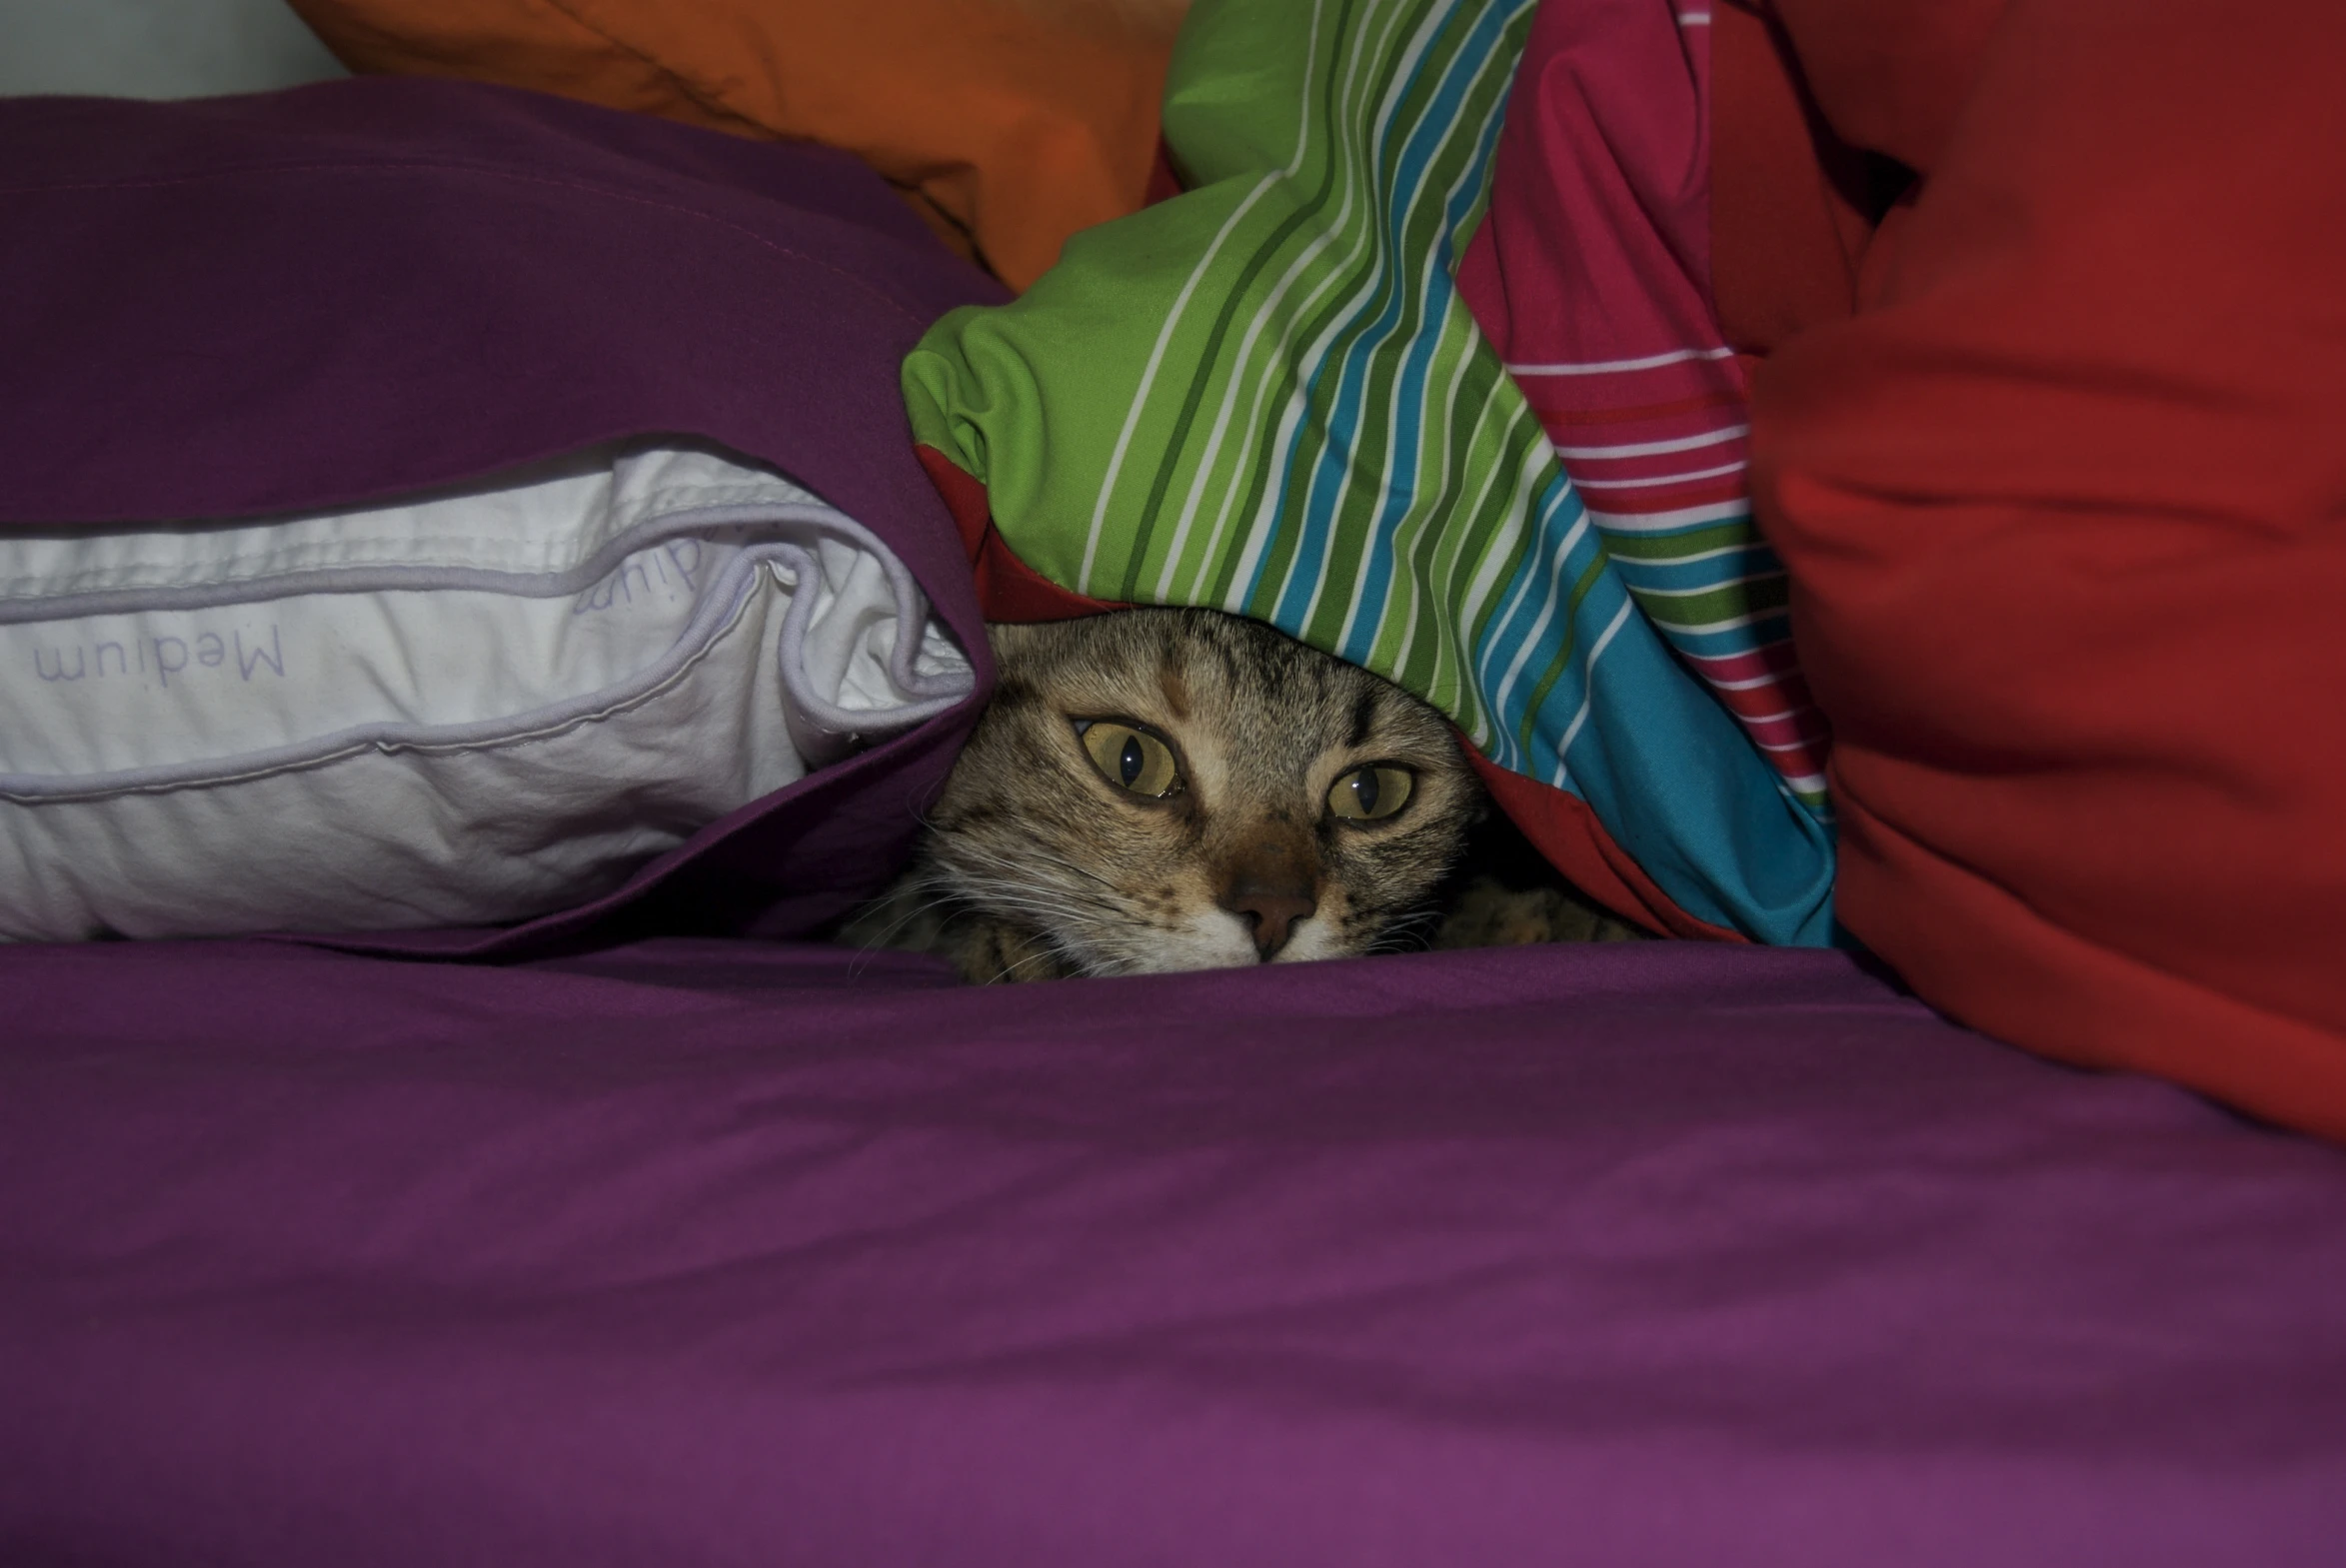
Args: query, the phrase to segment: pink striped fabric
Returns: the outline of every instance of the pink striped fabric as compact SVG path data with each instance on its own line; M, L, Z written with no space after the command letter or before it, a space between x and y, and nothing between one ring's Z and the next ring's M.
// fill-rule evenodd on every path
M1783 569L1752 527L1747 480L1747 380L1717 323L1709 291L1709 10L1660 0L1546 0L1536 20L1514 85L1497 153L1489 209L1459 266L1458 289L1528 399L1640 610L1732 713L1796 797L1822 815L1829 733L1802 680L1789 638Z

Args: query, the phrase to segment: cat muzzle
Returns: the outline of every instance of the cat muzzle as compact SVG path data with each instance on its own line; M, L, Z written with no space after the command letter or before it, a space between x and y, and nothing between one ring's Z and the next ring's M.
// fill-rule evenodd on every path
M1301 844L1276 838L1251 844L1229 865L1219 905L1245 922L1262 961L1267 961L1289 941L1296 924L1316 912L1317 868L1314 858Z

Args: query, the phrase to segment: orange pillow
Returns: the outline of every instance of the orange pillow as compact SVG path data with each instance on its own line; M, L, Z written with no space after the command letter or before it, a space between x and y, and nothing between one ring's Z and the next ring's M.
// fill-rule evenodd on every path
M525 87L751 136L812 140L852 151L898 187L951 244L1021 290L1051 266L1069 234L1144 206L1159 148L1159 104L1172 43L1187 0L291 0L293 7L352 70L449 76Z
M1830 777L1842 827L1836 911L1933 1003L1986 1030L2067 1060L2160 1073L2282 1122L2346 1139L2346 122L2338 105L2346 11L2328 0L2139 0L2127 8L2064 0L1942 6L1886 0L1782 0L1777 8L1821 113L1850 141L1899 155L1922 174L1915 201L1892 214L1861 259L1852 315L1792 333L1757 371L1752 402L1755 506L1790 575L1801 662L1837 736Z

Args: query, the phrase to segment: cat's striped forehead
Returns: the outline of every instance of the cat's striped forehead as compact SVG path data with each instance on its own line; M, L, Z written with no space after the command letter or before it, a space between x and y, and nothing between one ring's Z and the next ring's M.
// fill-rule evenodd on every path
M1269 762L1334 751L1447 756L1453 743L1438 717L1376 677L1304 647L1257 623L1203 610L1146 610L1040 627L999 629L1016 648L1015 664L1037 700L1077 718L1132 718L1200 741L1212 739L1236 758Z

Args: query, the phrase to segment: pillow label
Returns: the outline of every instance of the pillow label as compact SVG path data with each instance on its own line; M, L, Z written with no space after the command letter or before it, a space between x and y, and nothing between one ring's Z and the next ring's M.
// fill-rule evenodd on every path
M183 636L161 636L134 642L137 675L143 683L149 679L151 649L152 684L167 692L174 677L189 671L191 659L198 670L216 669L230 664L231 643L214 631L195 632L192 643ZM35 676L43 684L70 684L92 679L103 681L109 676L109 656L114 662L112 674L123 678L133 674L132 656L119 641L108 640L47 647L35 646L32 652ZM249 656L242 626L227 634L233 640L234 668L243 681L250 683L257 671L285 676L281 630L271 621L265 631L254 628Z

